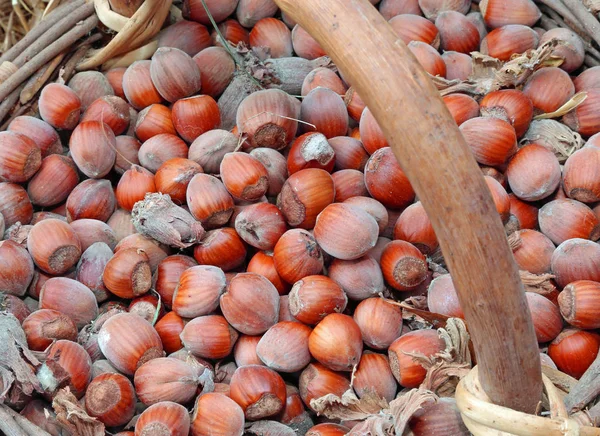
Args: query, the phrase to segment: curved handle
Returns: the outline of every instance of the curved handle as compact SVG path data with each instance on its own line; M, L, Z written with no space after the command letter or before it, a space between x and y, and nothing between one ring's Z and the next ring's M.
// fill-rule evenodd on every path
M495 404L530 413L534 412L542 393L542 381L538 346L520 278L500 220L485 182L469 148L434 86L409 50L374 7L366 0L275 0L278 6L316 39L352 84L373 113L429 216L452 275L473 341L479 368L480 381L486 393Z

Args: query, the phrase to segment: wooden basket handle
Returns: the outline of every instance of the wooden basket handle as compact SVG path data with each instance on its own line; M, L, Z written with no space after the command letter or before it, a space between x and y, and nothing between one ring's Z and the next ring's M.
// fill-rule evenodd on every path
M516 264L509 248L502 224L482 175L469 148L436 89L413 55L375 8L366 0L275 0L279 7L317 40L358 92L375 117L430 218L453 278L473 341L479 368L480 381L489 398L496 404L532 414L541 398L542 384L539 351L530 314Z

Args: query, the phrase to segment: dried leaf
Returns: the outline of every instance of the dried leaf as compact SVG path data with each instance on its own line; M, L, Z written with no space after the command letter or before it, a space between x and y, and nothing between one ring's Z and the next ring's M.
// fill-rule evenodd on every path
M520 146L524 146L533 143L543 146L554 152L560 163L566 162L567 158L584 145L584 141L579 134L560 122L553 120L533 120L520 142Z
M132 222L137 231L142 234L167 245L182 248L186 248L197 242L199 242L205 232L200 222L196 221L192 215L184 209L176 205L171 201L170 196L158 193L147 193L143 201L138 201L134 206L132 212Z
M530 273L531 272L521 270L519 272L521 280L525 288L525 291L537 293L545 296L557 290L551 281L555 276L551 274L546 274L538 275Z
M576 94L564 104L554 112L546 113L535 116L533 120L545 119L558 118L563 116L570 112L576 108L586 100L587 96L587 92L583 91Z
M265 420L263 421L252 422L246 424L245 433L243 433L249 435L264 436L296 436L296 432L291 428L279 422L275 421L269 421Z
M55 397L52 403L52 406L57 416L57 420L63 427L74 435L83 436L104 436L105 432L104 424L99 421L95 418L90 417L86 412L79 404L77 398L71 393L68 387L60 390Z
M392 436L396 434L394 428L392 416L388 414L382 414L375 416L371 416L361 423L354 426L348 434L348 436Z
M402 435L410 419L417 411L421 409L423 404L429 402L436 402L438 398L433 392L420 388L416 389L413 389L393 400L390 404L388 413L391 415L393 420L395 433L397 435Z
M427 390L432 391L441 396L451 396L454 392L459 380L467 374L472 366L472 362L469 347L470 338L465 323L461 319L455 318L448 318L445 328L439 328L438 333L441 339L445 342L446 346L444 350L431 356L426 356L420 353L414 353L404 352L404 354L411 356L416 361L422 365L427 371L426 377L420 387Z
M28 347L25 334L18 321L12 314L0 312L0 404L3 403L7 395L14 385L25 394L29 395L36 391L41 392L42 388L32 368L41 364Z
M364 420L375 414L377 414L383 409L388 407L388 403L385 399L378 397L374 392L369 392L360 399L356 396L353 390L349 389L340 397L334 394L328 394L322 397L311 400L310 404L314 411L319 415L323 415L330 419L339 419L343 421L358 420Z

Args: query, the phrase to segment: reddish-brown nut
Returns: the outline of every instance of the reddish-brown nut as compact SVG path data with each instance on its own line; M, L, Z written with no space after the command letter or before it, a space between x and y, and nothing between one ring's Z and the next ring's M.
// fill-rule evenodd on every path
M281 372L293 372L300 371L310 363L311 357L309 350L309 337L311 333L311 328L301 323L289 321L284 321L276 324L269 329L260 339L256 348L256 354L265 365L274 370Z
M354 366L357 365L362 354L362 337L360 329L352 317L337 313L333 313L324 317L316 326L309 337L308 344L309 350L312 356L326 367L335 371L351 371Z
M102 279L102 275L106 265L113 255L111 247L103 242L96 242L89 246L83 253L78 263L76 273L76 280L88 287L94 294L99 303L108 299L110 294L106 288Z
M390 367L387 356L383 354L372 353L367 351L362 356L354 374L354 382L353 386L359 398L374 393L388 401L394 400L397 390L397 384Z
M40 291L39 304L40 309L49 309L56 310L70 317L79 330L98 316L98 307L96 299L94 295L89 288L75 280L65 277L54 277L47 280Z
M502 119L509 122L513 125L517 137L521 137L527 130L532 120L533 114L533 104L530 98L522 91L511 89L505 89L492 92L486 95L480 102L482 116L494 117Z
M387 283L395 289L401 291L405 291L412 290L425 281L427 276L428 268L425 256L420 252L418 248L408 242L399 240L389 242L383 251L380 262L383 275Z
M154 280L154 288L160 295L163 303L167 308L171 308L174 293L182 273L193 266L197 265L196 261L191 257L182 255L174 255L161 260L157 267L156 274Z
M86 391L85 400L85 408L89 415L96 418L108 427L115 427L123 425L130 421L133 416L135 411L136 395L132 383L124 375L113 373L104 373L94 378L88 386Z
M536 110L547 113L555 111L564 104L574 95L575 91L574 85L568 73L557 67L543 68L533 73L523 88L523 93L530 98Z
M462 418L455 399L450 397L444 397L435 402L428 401L422 404L421 409L414 414L410 420L408 426L415 436L426 436L434 434L451 434L457 436L468 436L471 434L465 425Z
M467 80L472 75L473 65L472 59L469 55L452 51L447 51L442 54L442 58L446 66L446 80L453 80L457 79L462 81Z
M289 174L293 174L305 168L319 168L331 172L335 163L335 152L325 137L322 133L305 133L294 140L288 154L287 163L287 167Z
M360 171L352 169L347 169L338 171L332 174L332 178L334 182L335 196L335 202L344 202L349 199L355 197L367 197L368 193L364 181L364 174Z
M600 343L600 336L596 333L586 331L582 331L574 328L567 328L548 346L548 354L555 363L559 370L575 378L580 378L585 372L595 359L598 354Z
M280 210L274 205L267 203L257 203L248 206L238 214L235 220L235 228L240 237L248 244L261 250L272 250L279 239L285 232L287 228L284 218Z
M42 270L48 273L56 275L63 274L76 264L81 255L81 245L74 231L66 222L56 219L46 219L35 224L29 233L27 241L27 248L36 265Z
M378 224L372 216L358 207L343 203L333 203L325 208L318 216L315 224L314 233L316 240L324 251L336 258L346 260L358 259L376 244L379 231Z
M560 184L561 176L561 170L559 162L553 152L542 146L534 144L532 144L520 149L512 158L509 162L506 172L508 182L513 193L519 198L526 201L536 201L550 196Z
M75 93L79 98L81 102L81 108L84 110L96 100L104 96L110 96L114 95L114 91L111 86L108 80L101 72L95 71L84 71L75 74L69 81L68 85Z
M573 238L565 241L556 248L552 256L551 263L551 268L557 284L562 288L575 281L580 280L587 280L600 281L600 245L587 239Z
M570 156L565 163L563 170L563 185L565 192L569 197L582 202L589 203L600 201L600 180L597 176L600 170L600 148L588 146L576 151Z
M435 21L435 27L439 30L440 40L440 46L443 51L454 51L467 54L478 49L480 42L480 35L476 26L462 13L452 10L447 10L439 13Z
M41 150L31 138L22 134L11 131L0 132L0 181L4 182L21 183L25 182L32 178L42 164L42 157Z
M300 57L310 60L326 55L326 53L317 41L305 30L297 24L294 27L291 33L294 52Z
M296 282L292 288L289 295L289 307L291 315L305 324L314 325L320 322L327 314L343 312L347 304L347 297L342 288L331 279L325 276L319 275L309 275Z
M323 87L317 87L308 93L302 101L300 119L306 123L302 125L303 131L316 131L321 133L327 138L345 135L348 129L348 114L345 103L340 95L334 91Z
M218 127L221 121L220 116L219 109L216 102L211 96L205 95L201 95L182 99L176 101L172 108L172 116L173 124L178 134L185 140L189 142L193 141L202 134Z
M283 280L291 284L309 275L319 274L323 269L324 263L323 254L314 237L308 231L301 229L291 229L282 235L274 248L273 259L276 270Z
M133 375L138 368L149 360L164 356L161 340L156 331L150 323L137 315L126 313L119 313L109 318L102 326L98 334L98 343L103 354L117 370L126 375Z
M211 265L219 267L225 271L229 271L238 267L244 263L247 253L246 246L244 242L233 228L228 227L209 231L205 235L201 242L194 247L194 257L199 265Z
M535 49L538 45L539 39L537 32L529 27L518 24L510 24L492 30L481 42L480 51L485 54L503 61L508 61L513 54L518 54L523 53L531 49Z
M109 70L104 73L105 76L116 96L120 97L124 99L126 98L123 89L123 77L127 69L126 67L117 67Z
M43 351L56 340L62 339L72 341L77 341L77 327L70 317L56 310L50 309L39 309L31 314L23 321L22 326L26 336L28 345L31 350L38 351Z
M382 273L378 262L370 256L366 255L355 260L344 260L334 259L330 265L328 271L329 277L339 285L350 299L359 301L377 295L381 292L383 292L385 287Z
M185 159L188 153L188 147L184 141L175 135L165 133L156 135L144 142L138 151L138 159L141 165L152 173L156 173L163 163L168 160L176 158Z
M139 417L135 425L135 436L158 435L181 436L188 436L190 428L190 418L189 413L186 408L179 404L173 402L165 401L153 405L144 410Z
M381 234L385 231L389 224L390 214L386 208L379 201L367 196L355 196L347 199L343 202L345 203L359 208L371 215L377 223L379 228L379 233ZM394 221L398 217L393 217Z
M194 218L200 221L205 228L212 228L221 226L228 222L233 211L234 203L233 199L221 181L215 177L207 174L196 174L191 180L188 186L186 194L187 204Z
M228 153L224 156L220 166L220 172L223 183L228 191L233 197L243 201L255 201L264 196L268 188L268 173L264 166L255 158L247 153L239 152Z
M268 188L266 195L270 197L277 196L281 191L284 184L288 177L288 171L286 159L281 153L273 149L267 148L256 148L250 151L250 155L258 160L266 168L268 175Z
M151 77L150 70L151 60L142 60L135 62L129 66L123 76L123 91L128 101L135 109L140 110L157 103L161 103L163 100L153 83Z
M173 103L180 99L190 96L200 90L201 84L201 74L199 68L190 56L183 51L176 48L168 47L161 47L153 54L150 66L150 74L154 85L161 96L166 100Z
M343 97L346 93L347 88L337 74L333 71L325 67L318 67L310 72L305 78L302 85L301 95L305 96L314 89L318 87L322 87L330 89Z
M154 404L164 401L172 401L181 404L186 404L195 397L198 389L200 372L198 368L187 364L186 362L174 358L167 357L153 359L140 366L136 371L134 377L135 390L138 398L143 404L148 406Z
M106 265L103 275L103 281L108 290L119 297L130 299L148 292L151 286L151 276L152 274L148 256L142 249L129 248L118 250Z
M464 94L457 93L455 94L451 94L443 97L444 102L449 110L455 121L458 126L462 125L465 121L479 116L480 108L476 101L471 97Z
M61 129L72 130L78 123L80 118L82 103L80 99L72 89L65 85L57 83L51 83L43 87L38 103L41 118L53 127Z
M554 303L542 295L530 292L525 292L526 297L532 318L537 339L539 343L551 342L562 331L563 323L559 309Z
M240 406L228 396L216 392L199 395L196 401L190 429L193 436L241 436L244 432L244 422L245 424L244 412Z
M587 97L584 102L579 105L575 109L564 116L562 121L569 127L584 136L591 136L600 132L600 116L598 115L600 112L600 89L592 89L587 92Z
M238 333L231 326L223 316L217 315L208 315L195 318L190 321L185 325L180 337L185 348L195 356L208 359L222 359L228 356L232 352L234 345L238 338Z
M597 67L587 68L576 77L573 80L575 87L576 92L585 91L600 88L600 83L598 80L600 72L600 66Z
M409 242L416 247L423 253L430 256L438 247L438 241L430 221L421 202L416 202L405 209L400 215L394 226L394 239L397 239Z
M415 193L408 179L400 167L390 147L385 147L373 153L370 158L365 167L365 184L371 196L382 203L386 207L392 209L401 209L409 205L415 199Z
M278 373L264 366L258 365L249 365L238 368L233 375L230 384L230 393L231 399L238 403L244 412L246 419L251 420L257 420L275 415L282 410L286 402L286 390L284 381Z
M139 165L138 153L142 143L132 136L121 135L116 137L116 157L114 169L117 174L121 175L133 165Z
M283 148L294 138L298 126L299 110L297 103L286 92L276 89L256 91L244 99L237 110L236 123L238 131L246 135L248 143L251 148L263 147L279 149Z
M168 256L167 250L155 240L147 237L138 233L135 233L122 239L115 248L115 253L123 249L134 248L142 251L148 256L150 267L153 272L155 271L160 261Z
M424 379L427 371L411 356L404 353L418 353L428 357L445 349L445 345L444 340L440 339L436 330L415 330L403 335L391 344L388 351L389 360L391 369L394 376L401 386L408 388L413 388L419 386Z
M495 28L511 24L520 24L531 27L541 18L541 13L533 1L529 0L482 0L479 6L484 19L488 27Z
M366 345L374 349L383 350L387 349L402 333L402 311L400 307L389 303L381 298L373 297L360 302L356 308L354 314L354 319L361 331L363 340Z
M201 72L201 90L203 94L216 98L222 94L232 80L235 72L235 63L227 51L222 47L208 47L196 54L193 58Z
M32 257L23 246L11 240L0 241L0 259L3 259L0 263L0 289L2 293L18 296L24 296L34 276L34 266Z
M579 280L571 283L565 287L558 297L560 312L565 320L570 324L575 327L583 329L596 329L600 324L598 321L600 310L600 301L598 298L600 295L600 283L588 280Z
M383 134L383 132L368 107L366 107L362 112L359 123L360 138L355 138L361 141L366 151L370 154L374 154L379 149L390 146Z
M224 39L235 46L240 42L249 45L249 32L235 19L229 19L217 25ZM220 37L215 30L211 34L214 45L223 47L223 43ZM261 3L260 1L255 3Z
M239 273L229 283L226 291L220 298L220 308L228 322L237 330L247 335L257 335L265 332L278 321L279 307L279 295L276 288L265 278L255 273Z
M89 105L81 118L80 123L88 121L95 121L102 122L108 126L112 130L115 135L120 135L126 131L130 122L130 107L122 98L115 96L105 96L99 98Z
M192 21L181 20L164 28L157 36L158 47L171 47L181 50L190 56L193 56L202 50L212 45L210 34L205 26L196 22L192 17ZM189 18L187 14L184 15Z
M166 353L173 353L183 348L183 346L180 337L184 327L184 320L172 310L164 316L154 325L155 329L159 335Z
M153 104L140 111L135 126L135 135L143 142L158 134L165 133L176 135L177 133L173 124L171 109L161 104Z
M382 0L379 5L379 11L384 18L388 20L397 15L402 14L412 14L422 16L423 14L419 4L418 0Z
M593 241L600 239L600 223L598 219L590 208L584 204L575 200L567 199L554 200L544 205L539 211L539 225L542 232L552 240L556 244L560 244L568 239L577 238L590 239Z
M116 156L116 140L113 132L109 126L100 121L86 121L79 124L72 133L69 143L70 152L73 159L80 171L90 178L102 178L108 174L115 164Z
M292 57L292 38L291 33L287 26L279 19L269 17L260 19L251 30L249 36L249 40L251 48L268 48L271 58Z
M42 159L51 154L60 154L63 150L62 144L60 138L54 128L41 119L30 116L16 116L10 123L7 128L8 131L19 133L28 137L40 148Z
M278 199L278 205L287 221L291 226L309 229L314 227L318 214L328 205L334 201L335 191L333 180L327 172L321 169L313 168L308 168L299 171L288 178L282 187L280 195Z
M257 345L261 338L260 336L241 335L236 343L233 351L233 355L236 365L239 367L247 365L264 365L257 355L256 350Z
M221 269L213 266L199 265L186 269L180 276L179 281L172 298L172 303L173 311L182 317L189 318L194 318L200 316L207 315L215 311L219 305L219 298L225 292L226 282L225 275Z
M438 48L440 44L440 38L438 29L433 23L433 22L421 16L410 13L405 14L400 14L389 19L389 23L396 33L399 38L406 44L408 44L412 41L420 41Z
M79 183L79 176L77 172L77 167L70 157L54 154L43 159L41 167L29 182L27 190L29 197L34 205L45 207L55 205L64 201Z
M425 71L434 76L438 76L445 77L446 73L446 66L441 56L435 48L428 44L420 41L411 41L408 45L409 49L416 58Z
M156 192L155 177L149 170L137 165L132 165L122 176L117 185L115 192L117 201L119 206L127 211L131 211L136 202L143 200L146 193L151 192Z
M17 222L19 222L24 225L30 223L33 215L33 207L25 189L21 186L13 183L0 182L0 213L3 216L6 229L7 229Z
M451 278L450 274L444 274L433 279L429 285L427 296L427 304L429 309L432 313L436 313L451 317L464 318L464 313L458 299L458 295Z
M460 126L460 130L471 149L478 163L485 165L494 166L502 165L517 151L515 130L508 122L498 118L488 117L477 117L466 121Z
M277 289L280 295L284 295L288 293L291 288L291 285L285 282L279 275L275 267L272 253L268 252L258 251L251 259L248 263L246 271L262 275L270 281Z
M99 220L105 222L111 217L116 207L116 198L113 189L109 180L101 179L89 179L83 181L74 188L69 195L66 202L67 218L68 222L86 218Z
M45 394L49 397L53 397L64 387L68 387L73 395L80 399L83 396L91 379L91 367L92 363L89 356L82 346L69 340L58 340L49 348L45 362L41 365L37 371L37 377Z
M311 404L312 400L320 398L328 394L336 395L340 397L351 387L350 382L344 373L332 371L321 364L316 362L308 365L302 372L300 376L299 383L300 396L307 407L314 410Z
M555 247L551 240L542 233L534 230L524 229L516 232L512 234L517 238L517 245L513 249L513 254L516 262L521 270L525 270L538 275L551 273L551 260Z

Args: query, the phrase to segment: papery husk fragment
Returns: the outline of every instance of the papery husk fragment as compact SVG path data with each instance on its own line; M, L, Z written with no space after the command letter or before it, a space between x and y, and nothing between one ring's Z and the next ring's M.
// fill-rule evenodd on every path
M103 423L94 418L89 416L86 412L80 405L76 397L71 392L67 386L59 391L53 400L52 406L56 414L57 422L73 435L84 436L104 436L105 432L105 427Z
M191 214L184 209L174 204L168 195L157 193L147 193L143 201L138 201L134 206L132 212L132 222L137 231L143 235L152 238L161 243L178 248L186 248L200 241L205 232L200 222L196 221Z
M581 135L560 122L553 120L547 119L545 120L533 120L530 125L527 131L519 142L520 147L534 143L545 147L554 152L560 163L564 163L568 157L584 146L584 142Z

